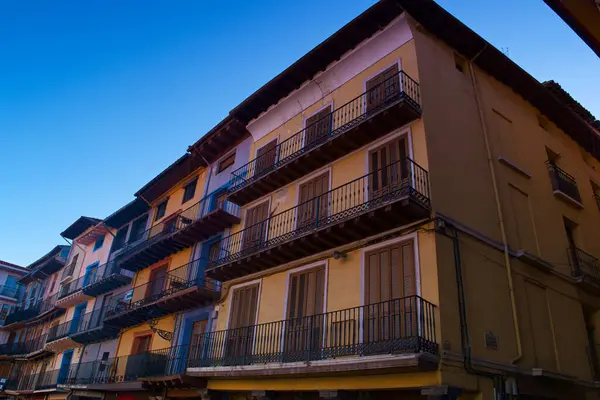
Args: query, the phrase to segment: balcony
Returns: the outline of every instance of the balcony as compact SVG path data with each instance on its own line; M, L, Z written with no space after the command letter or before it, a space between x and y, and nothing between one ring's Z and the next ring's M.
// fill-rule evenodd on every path
M39 390L46 390L53 389L57 387L57 383L61 380L61 371L58 369L52 370L43 372L39 374L34 386L36 391Z
M574 277L579 278L581 283L586 286L595 290L600 290L600 261L595 257L577 248L569 248L568 251L572 274Z
M6 318L5 327L10 325L14 328L32 320L44 317L48 317L52 315L56 317L65 312L65 309L59 309L56 305L58 293L48 297L41 301L34 301L31 299L26 299L16 306Z
M92 299L92 296L86 295L82 290L83 286L87 284L88 276L86 275L62 284L57 297L56 306L62 308L66 309L82 302Z
M111 261L94 270L93 272L88 275L88 280L84 284L82 288L83 293L86 295L95 297L131 283L134 273L134 272L124 269L118 266L115 261Z
M89 388L106 389L108 385L136 381L159 382L169 382L170 387L181 386L183 382L189 383L197 378L184 377L190 345L184 345L137 354L87 362L71 365L68 375L65 379L60 380L59 387L70 388ZM204 387L196 384L195 388Z
M57 353L80 346L70 338L70 335L76 332L77 330L78 321L69 320L63 323L56 325L50 327L47 334L47 338L45 348L46 350Z
M22 375L16 374L10 376L6 383L5 390L15 392L32 392L35 388L36 383L39 377L38 374L33 373L31 374L26 374Z
M193 308L209 305L218 299L220 295L220 287L219 283L205 277L202 265L203 260L199 259L190 263L167 272L165 276L134 288L127 292L118 295L111 299L105 318L105 323L119 329L136 325L155 318Z
M106 308L102 308L85 314L80 319L76 331L70 334L71 339L76 342L82 344L88 344L116 338L118 335L119 329L103 324L106 313Z
M124 248L120 250L116 260L120 267L135 272L163 259L168 256L190 247L197 242L208 238L240 222L239 216L240 210L238 206L226 200L215 203L212 198L205 198L189 208L166 219L147 230L134 242L128 243Z
M577 184L575 178L570 175L561 169L555 164L552 162L548 161L547 164L554 194L564 200L580 208L583 207Z
M74 259L69 265L64 268L61 274L61 278L60 281L63 282L67 280L72 279L74 275L77 262L77 259Z
M306 127L274 148L232 172L231 184L229 190L229 199L240 205L244 205L292 182L371 142L420 117L421 113L419 84L401 70L397 75L391 77L356 98L336 109L320 120Z
M192 338L193 347L189 358L187 371L190 375L207 377L216 376L241 376L307 374L316 374L326 372L364 373L365 369L379 368L384 369L400 367L432 370L437 368L438 347L436 340L435 306L417 295L403 298L300 318L261 324L247 327L206 333ZM260 366L263 368L248 368L253 366ZM396 357L402 353L406 357Z
M215 253L209 261L207 276L222 281L244 276L365 238L378 233L429 217L430 211L428 173L416 163L406 158L334 189L297 206L274 215L258 223L222 239L220 251Z
M42 358L51 354L51 352L45 351L46 335L41 335L23 342L9 343L0 345L0 352L3 356L32 359Z
M11 286L6 286L0 285L0 296L1 296L15 300L15 301L20 299L24 291L22 286L13 287Z

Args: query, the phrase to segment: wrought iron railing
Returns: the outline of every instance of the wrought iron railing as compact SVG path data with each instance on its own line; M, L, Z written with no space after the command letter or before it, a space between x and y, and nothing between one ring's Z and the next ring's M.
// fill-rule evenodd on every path
M312 149L342 134L351 129L359 123L373 116L397 101L402 100L409 102L414 106L420 108L420 95L419 84L401 70L397 75L391 77L347 103L336 109L326 116L310 125L273 148L232 172L230 185L228 189L230 193L252 183L272 171L279 168Z
M11 374L11 375L7 381L5 388L12 391L32 391L35 389L35 385L40 375L35 373L23 374Z
M570 175L561 169L555 164L552 162L548 161L547 164L553 189L555 191L559 191L566 195L577 202L581 203L581 199L577 184L575 178Z
M312 199L270 217L222 239L219 252L214 253L209 261L209 267L225 264L247 256L256 252L287 241L311 231L338 223L405 196L411 196L429 209L429 188L427 171L410 159L405 158L329 191Z
M592 279L600 285L600 261L592 255L578 248L567 248L573 276L578 277L587 277Z
M122 275L128 277L133 278L134 272L120 268L114 260L112 260L100 266L92 268L83 276L62 285L59 294L58 298L64 298L84 288L100 281L114 274Z
M47 335L45 334L22 342L8 343L0 345L0 354L13 355L24 355L36 352L43 349L46 342Z
M77 331L77 321L69 320L57 325L52 326L48 329L47 338L47 343L48 343L64 338L73 333Z
M104 307L84 314L78 320L74 334L78 332L83 332L100 327L103 323L103 320L106 314L107 308L108 307Z
M58 292L41 300L26 299L17 304L8 315L5 323L6 325L34 318L56 308L56 301L58 297Z
M74 364L70 368L64 379L60 380L59 384L68 385L104 384L138 380L143 377L160 376L165 376L182 373L185 371L187 357L189 352L189 345L184 345L170 348L157 350L136 354Z
M212 291L220 291L220 283L205 276L203 267L207 259L198 259L182 266L166 272L165 275L112 297L107 308L106 317L108 317L142 307L159 300L164 297L173 295L184 290L195 286L199 286Z
M0 294L1 296L10 297L15 299L19 299L21 296L23 292L23 287L19 285L15 287L11 286L6 286L0 285Z
M122 248L118 250L118 254L115 260L117 260L124 255L132 250L143 246L165 235L171 234L184 229L196 221L219 209L238 217L241 211L239 206L227 200L222 200L218 201L212 196L206 197L190 207L174 215L167 217L159 223L154 225L132 240L130 239Z
M192 348L187 367L207 367L314 361L354 355L358 357L404 352L411 353L425 352L437 355L435 306L417 295L403 298L316 315L202 334L192 337Z
M61 280L63 280L68 277L71 276L73 276L77 262L78 256L77 259L72 260L70 264L63 269L61 276Z
M65 378L61 374L61 369L54 369L56 370L51 370L40 373L37 380L35 384L35 390L43 390L50 389L56 387L59 382Z

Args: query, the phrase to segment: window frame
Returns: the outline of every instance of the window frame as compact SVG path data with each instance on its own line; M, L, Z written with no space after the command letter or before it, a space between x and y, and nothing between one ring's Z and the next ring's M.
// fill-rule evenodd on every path
M236 151L234 151L229 154L225 156L220 160L219 161L216 174L219 174L223 172L228 168L232 167L235 163L236 159ZM224 166L223 166L227 161L228 163L231 158L231 163Z
M169 198L168 198L164 200L156 206L156 210L155 214L154 219L155 222L164 217L166 214L167 207ZM162 214L160 214L161 208L161 207L165 206L164 207L162 210Z
M189 181L183 188L184 192L182 198L182 203L180 204L184 204L187 202L191 200L195 197L197 185L198 183L198 178L196 175L196 177ZM189 195L188 190L191 189L191 196Z
M104 244L106 235L103 236L98 238L94 243L94 247L92 252L94 252L102 248ZM98 245L99 241L101 241L100 245Z

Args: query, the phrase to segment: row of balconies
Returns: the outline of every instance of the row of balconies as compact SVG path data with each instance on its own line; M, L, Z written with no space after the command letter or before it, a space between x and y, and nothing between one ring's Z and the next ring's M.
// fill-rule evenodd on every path
M72 364L68 369L49 371L45 373L11 377L6 387L17 391L38 390L55 386L96 388L101 389L102 385L187 374L201 376L231 374L231 371L217 369L224 367L269 365L271 369L275 366L283 370L289 365L299 362L313 362L349 358L357 362L382 361L381 356L399 354L438 355L438 345L436 339L436 310L434 305L418 296L411 296L403 298L300 318L291 319L220 331L214 331L192 337L190 343L183 345L131 355ZM435 368L435 362L429 364L421 362L419 368Z

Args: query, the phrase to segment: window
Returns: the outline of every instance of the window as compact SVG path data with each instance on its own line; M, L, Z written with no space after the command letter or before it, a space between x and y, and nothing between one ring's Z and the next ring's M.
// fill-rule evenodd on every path
M399 76L398 65L394 64L383 72L366 82L367 98L367 105L366 103L367 112L375 110L384 105L389 101L394 100L399 93Z
M49 293L53 293L57 279L57 275L54 275L52 279L52 280Z
M108 352L103 352L102 359L101 357L101 362L99 368L99 372L101 372L105 370L108 365L108 363L107 363L110 353Z
M9 305L5 304L3 304L0 310L0 321L1 321L5 320L8 314L10 307Z
M133 344L133 348L131 354L138 354L146 352L150 350L150 346L152 337L151 335L142 335L144 336L139 336L135 338Z
M128 226L126 225L118 230L115 237L113 244L112 251L116 251L122 248L125 244L126 237L128 228Z
M166 209L168 201L168 199L167 199L161 203L157 206L156 214L154 219L155 221L163 217L164 217L165 213L166 213Z
M277 157L277 140L273 140L257 150L254 168L255 169L254 173L258 174L264 171L266 171L273 167Z
M183 197L182 204L190 200L194 197L196 189L198 178L196 177L193 181L189 182L184 188L184 193Z
M227 156L220 161L219 164L218 168L217 173L221 173L222 172L233 165L235 161L235 152L233 152L233 153Z
M217 261L220 257L220 250L221 242L222 241L218 240L216 241L210 245L208 254L209 252L208 260L211 261Z
M128 242L131 243L141 239L145 231L147 222L148 220L148 215L146 215L140 218L139 218L132 223L132 226Z
M104 243L105 237L103 236L99 238L95 242L93 251L97 251L98 249L102 248Z
M316 142L320 139L328 135L331 131L331 124L332 120L331 115L331 108L332 107L328 106L314 115L308 118L305 122L306 129L305 130L305 146L308 146Z
M455 68L459 71L466 74L467 70L467 63L465 58L460 55L454 52L454 56Z

